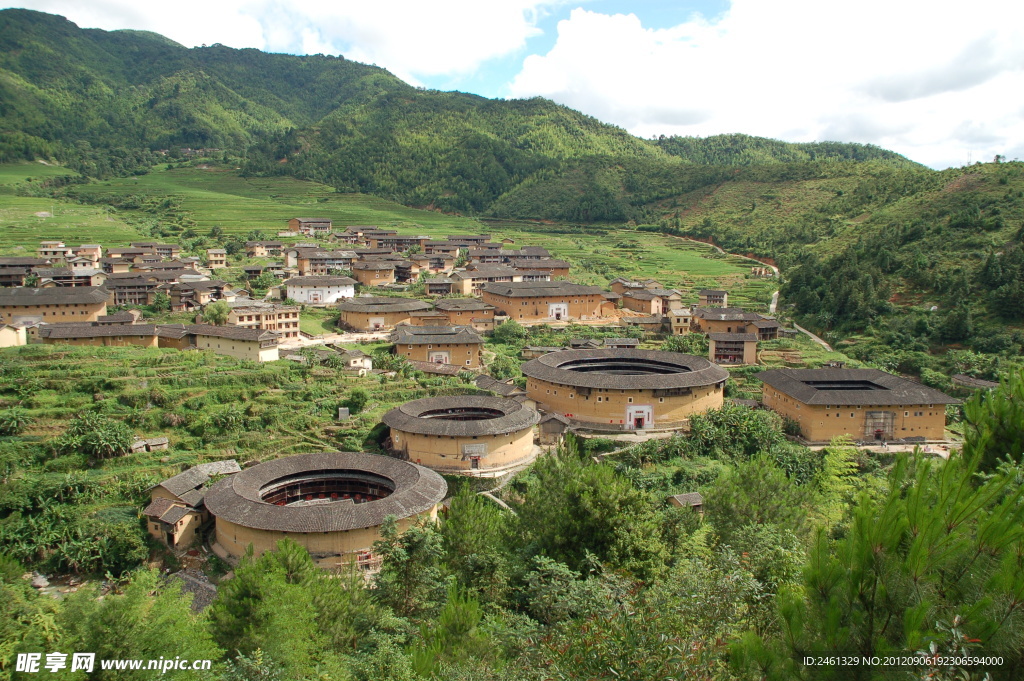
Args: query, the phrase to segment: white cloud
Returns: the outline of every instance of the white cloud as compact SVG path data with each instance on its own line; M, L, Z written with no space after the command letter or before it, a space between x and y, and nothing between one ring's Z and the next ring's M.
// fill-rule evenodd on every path
M508 89L511 97L546 96L646 137L659 134L706 135L739 132L796 141L835 139L878 144L935 167L963 164L970 152L976 160L1024 148L1024 126L1019 115L1024 81L1024 4L982 0L965 5L944 0L863 0L855 5L806 0L734 0L729 11L712 23L699 16L670 29L646 29L635 15L608 15L577 9L558 25L558 40L547 54L529 56Z
M539 34L537 19L566 0L393 0L378 2L343 0L181 0L171 3L143 3L133 0L29 0L21 6L62 15L82 26L107 29L132 28L156 31L187 46L220 43L233 47L252 47L277 52L342 54L353 60L374 63L414 82L418 77L470 74L487 60L512 54L524 47L528 38Z

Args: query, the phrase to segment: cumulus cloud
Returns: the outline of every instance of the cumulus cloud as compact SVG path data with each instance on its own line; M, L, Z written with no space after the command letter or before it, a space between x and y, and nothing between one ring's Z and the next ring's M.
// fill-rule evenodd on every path
M182 0L172 3L139 3L135 0L28 0L22 7L63 15L81 26L107 29L132 28L156 31L187 46L220 43L233 47L252 47L277 52L341 54L352 59L382 66L415 83L419 77L471 73L487 60L505 56L524 48L528 38L539 34L538 19L565 0L441 0L388 0L381 2L340 0Z
M843 5L812 0L733 0L729 10L712 21L698 15L672 29L647 29L635 14L604 14L575 8L558 26L557 41L547 54L529 56L507 90L512 97L546 96L646 137L661 134L706 135L739 132L796 141L834 139L879 144L935 167L963 164L971 153L975 160L1021 148L1024 138L1019 112L1024 74L1024 4L982 0L966 5L940 0L869 0Z

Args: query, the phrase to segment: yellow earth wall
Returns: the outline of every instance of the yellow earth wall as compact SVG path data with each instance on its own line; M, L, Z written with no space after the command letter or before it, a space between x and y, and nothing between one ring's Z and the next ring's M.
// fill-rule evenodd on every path
M508 314L513 319L520 321L537 321L549 319L549 304L566 304L568 308L568 319L578 319L584 316L593 317L605 316L605 309L603 305L607 299L600 295L564 296L552 296L523 298L499 296L485 290L482 295L483 300Z
M359 331L372 331L370 320L379 318L384 320L384 324L383 329L391 329L395 326L401 323L408 323L410 318L410 312L389 312L385 313L373 312L360 312L340 311L340 317L342 322L349 327Z
M332 554L317 561L326 567L351 561L356 553L370 550L374 542L380 539L379 526L332 532L285 532L254 529L235 524L222 518L217 518L215 532L216 542L226 553L235 558L242 556L249 544L253 545L254 551L257 556L268 550L274 550L278 541L289 538L308 550L312 554ZM437 520L437 505L419 515L397 520L398 531L403 532L421 518Z
M529 428L506 435L467 437L453 437L418 434L391 429L392 448L407 455L409 460L435 470L473 473L472 462L468 454L463 454L463 446L483 445L487 450L480 452L479 470L500 469L529 459L533 452L533 428Z
M475 368L480 366L480 344L435 344L425 345L421 344L401 345L395 345L398 353L412 360L428 362L432 353L443 352L449 352L448 364L469 368Z
M14 305L0 307L0 321L9 323L14 320L25 317L39 318L43 321L52 323L59 322L88 322L97 321L98 317L107 314L107 305L105 301L101 303L54 305L32 305L22 306Z
M908 437L924 437L930 440L945 440L945 405L937 404L887 406L883 405L829 406L804 404L764 384L761 403L783 416L792 418L800 424L801 434L806 440L814 442L826 442L837 436L847 435L857 440L871 439L870 435L865 433L865 414L869 411L887 411L895 413L893 437L897 439Z
M577 394L575 387L556 384L529 377L527 384L527 395L546 409L576 420L604 424L625 425L628 407L651 405L655 425L686 420L692 415L723 407L724 393L720 385L701 386L693 388L691 394L657 397L652 390L592 389L589 396Z

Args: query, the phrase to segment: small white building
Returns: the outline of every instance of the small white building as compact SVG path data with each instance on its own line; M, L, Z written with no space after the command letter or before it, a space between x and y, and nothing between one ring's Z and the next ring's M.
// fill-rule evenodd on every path
M355 294L355 280L349 277L319 276L307 276L305 277L294 277L284 282L286 297L302 304L325 305L334 303L343 298L353 298Z

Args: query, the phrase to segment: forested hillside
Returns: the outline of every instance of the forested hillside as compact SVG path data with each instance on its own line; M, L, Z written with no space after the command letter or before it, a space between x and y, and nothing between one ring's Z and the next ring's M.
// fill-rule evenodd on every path
M467 94L416 90L384 70L335 57L270 54L251 49L238 50L218 45L189 49L151 32L84 30L59 16L11 8L0 13L0 161L53 157L94 178L142 171L166 150L174 156L184 147L214 149L240 158L245 172L252 175L282 174L324 182L341 190L373 193L408 204L452 211L520 217L607 221L647 216L642 206L651 199L677 194L708 182L683 166L806 162L813 159L880 159L903 167L911 162L891 152L852 144L797 145L736 135L717 138L644 140L568 108L542 99L502 101Z

